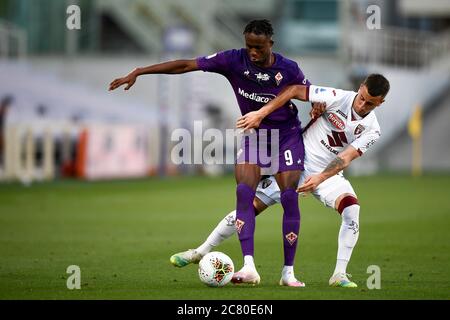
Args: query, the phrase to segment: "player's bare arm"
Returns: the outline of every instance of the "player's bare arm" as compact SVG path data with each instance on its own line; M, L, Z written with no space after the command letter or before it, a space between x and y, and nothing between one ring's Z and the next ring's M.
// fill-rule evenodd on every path
M297 99L303 101L308 101L308 93L309 87L301 85L294 85L286 88L274 99L257 111L250 112L238 119L237 124L237 128L241 128L247 130L253 128L258 128L261 122L265 117L281 107L285 104L292 99ZM325 104L318 104L317 109L313 113L313 115L322 114L325 109ZM323 110L320 112L318 111Z
M124 77L113 80L110 84L109 90L112 91L125 84L127 84L124 90L129 90L133 86L136 81L137 77L148 74L180 74L199 70L196 59L192 59L190 60L176 60L153 65L147 67L137 68Z
M289 101L292 99L297 99L303 101L308 101L308 93L309 87L302 85L293 85L287 87L282 91L281 91L279 95L264 106L260 110L256 111L264 118L287 103Z
M328 165L321 173L307 177L302 185L297 188L297 192L311 192L321 183L327 179L335 175L345 168L349 166L352 161L360 156L359 152L352 146L350 144L345 150L338 154L336 158L329 163Z
M257 111L247 113L245 116L238 119L236 124L237 128L241 128L245 130L253 128L258 128L263 118L259 115ZM320 117L324 113L326 109L326 103L322 102L316 102L312 103L312 107L309 113L311 119L316 119Z

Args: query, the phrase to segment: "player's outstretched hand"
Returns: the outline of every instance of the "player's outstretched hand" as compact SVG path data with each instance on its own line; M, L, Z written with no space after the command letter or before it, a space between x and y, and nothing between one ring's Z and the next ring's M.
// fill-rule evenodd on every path
M314 175L307 177L302 185L299 186L296 191L299 193L313 192L322 181L323 183L323 180L321 176L319 175Z
M312 119L316 119L318 118L325 112L326 108L326 103L313 103L312 106L312 108L309 115Z
M263 118L259 113L258 111L252 111L239 118L236 125L238 129L243 129L243 131L250 130L248 129L258 128Z
M109 91L115 90L116 89L121 86L125 84L127 84L127 85L124 90L128 90L133 86L136 81L137 76L136 75L134 72L132 72L126 76L125 77L116 79L111 82L109 87Z

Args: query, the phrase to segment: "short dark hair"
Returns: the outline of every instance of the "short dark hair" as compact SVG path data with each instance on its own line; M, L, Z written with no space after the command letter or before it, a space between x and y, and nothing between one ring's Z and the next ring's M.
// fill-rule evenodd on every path
M252 33L253 33L257 35L265 35L269 37L271 37L274 33L273 28L269 20L265 19L261 20L254 20L248 23L245 28L243 34Z
M380 96L385 97L386 96L390 89L390 85L389 81L382 75L380 74L371 74L364 80L363 85L367 86L368 92L372 97L375 97Z

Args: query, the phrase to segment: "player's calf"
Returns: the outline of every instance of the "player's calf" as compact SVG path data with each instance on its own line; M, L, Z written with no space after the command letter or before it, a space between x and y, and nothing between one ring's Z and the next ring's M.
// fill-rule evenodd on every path
M248 185L243 183L239 183L236 189L237 200L236 215L235 225L241 245L243 256L249 255L252 256L254 255L254 242L255 220L255 213L253 205L253 200L255 196L255 191Z
M284 256L285 261L284 262L284 266L293 266L296 251L297 243L298 236L300 227L300 212L298 204L298 195L294 189L287 189L281 193L281 203L283 207L284 211L283 218L283 226Z

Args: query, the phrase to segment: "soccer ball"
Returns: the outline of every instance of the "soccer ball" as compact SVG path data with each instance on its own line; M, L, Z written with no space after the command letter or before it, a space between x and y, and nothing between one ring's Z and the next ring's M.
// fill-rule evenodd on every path
M219 287L224 286L229 283L233 275L234 271L234 266L233 262L230 257L225 254L221 252L210 252L203 257L200 261L198 271L200 279L203 283L209 286L214 287Z

